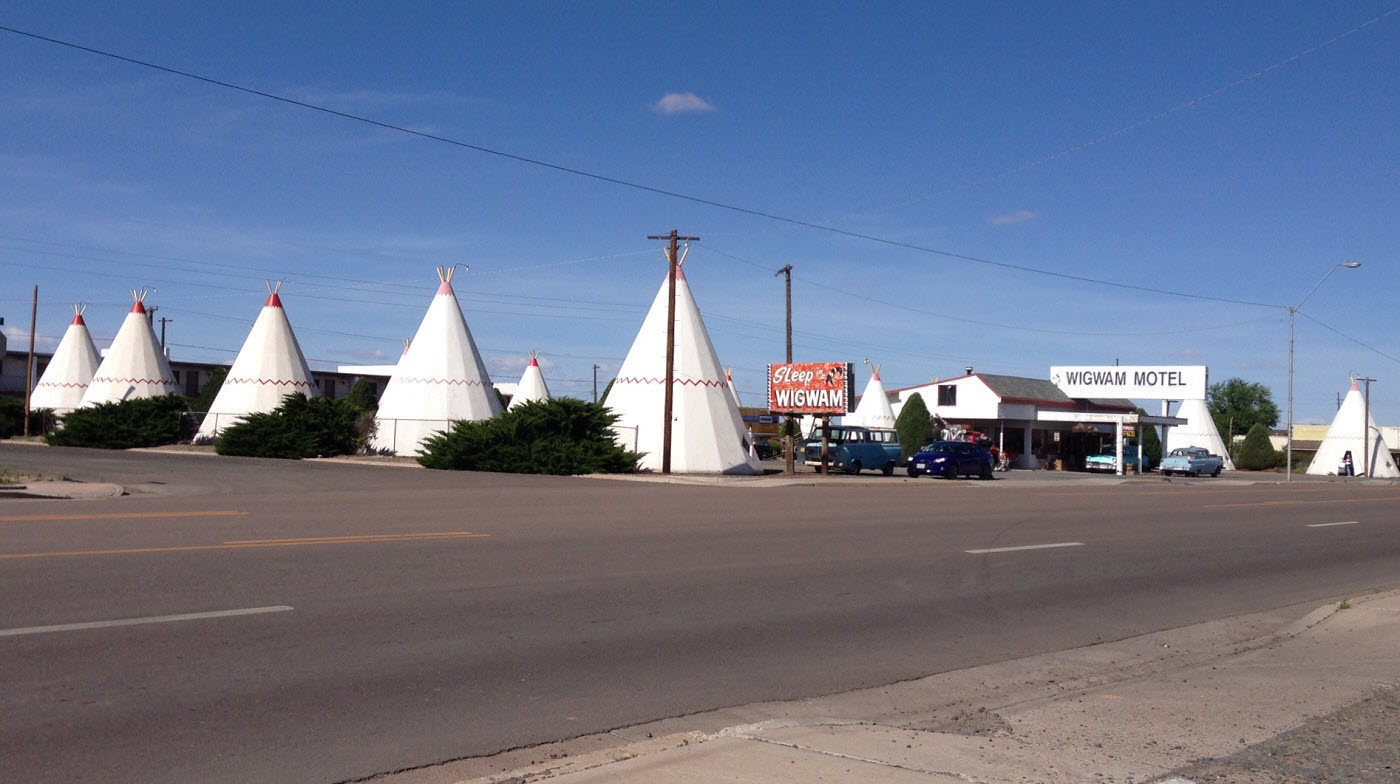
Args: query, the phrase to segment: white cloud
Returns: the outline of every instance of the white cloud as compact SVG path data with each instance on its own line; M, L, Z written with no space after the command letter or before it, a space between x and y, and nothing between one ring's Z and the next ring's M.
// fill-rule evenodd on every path
M1201 356L1200 352L1191 348L1182 348L1172 352L1173 356L1190 359L1197 358Z
M713 112L717 110L715 106L704 99L691 92L684 93L669 93L651 106L654 112L667 116L682 113L702 113Z
M1018 224L1028 222L1037 218L1036 213L1028 210L1020 210L1015 212L991 217L987 221L988 224L994 226L1005 226Z
M24 352L28 352L29 330L16 326L4 326L0 328L8 342L7 350ZM60 342L60 338L39 334L35 337L35 348L36 352L52 353Z

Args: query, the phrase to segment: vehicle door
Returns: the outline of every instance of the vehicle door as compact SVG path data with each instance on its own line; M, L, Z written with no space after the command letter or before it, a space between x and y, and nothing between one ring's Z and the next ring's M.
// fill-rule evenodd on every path
M974 457L972 450L969 444L962 442L954 442L953 447L958 473L963 474L969 473L972 469L972 461Z

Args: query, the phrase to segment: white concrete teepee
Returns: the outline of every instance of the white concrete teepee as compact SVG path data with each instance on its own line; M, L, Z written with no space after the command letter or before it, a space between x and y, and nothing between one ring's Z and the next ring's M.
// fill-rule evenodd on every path
M1381 478L1400 478L1400 471L1382 438L1373 417L1366 421L1367 439L1363 440L1363 421L1366 417L1365 402L1356 382L1352 382L1351 387L1336 414L1306 473L1316 475L1337 475L1347 453L1352 454L1354 475Z
M299 392L311 396L314 392L313 378L279 297L281 284L268 283L269 295L200 427L195 441L214 437L249 414L272 411L289 395Z
M741 401L734 381L732 377L733 368L724 368L726 383L731 396L735 403L736 407L741 407Z
M1167 454L1174 449L1194 446L1203 448L1222 458L1225 470L1235 470L1229 451L1226 447L1216 427L1205 400L1182 400L1179 410L1174 416L1187 419L1187 425L1168 427L1163 455Z
M107 351L81 400L80 407L139 398L178 394L180 390L148 318L143 302L147 292L132 290L134 303Z
M680 264L676 264L676 302L671 469L677 473L755 474L762 472L758 462L744 442L742 419ZM664 281L614 381L605 404L619 417L613 431L619 444L644 454L640 464L643 469L660 470L662 463L666 341L667 337L668 281Z
M872 370L872 375L854 412L844 420L848 424L858 425L873 428L894 429L896 419L880 376L880 366L866 361Z
M73 305L74 317L31 395L31 409L48 408L61 415L77 408L100 364L101 360L83 317L85 306Z
M537 358L538 353L532 353L530 360L518 384L507 410L513 410L529 402L550 400L550 395L542 374Z
M450 428L453 422L487 419L501 414L501 407L484 364L476 347L451 284L456 267L438 267L439 288L418 329L399 361L380 399L376 420L376 432L370 446L373 450L404 455L418 455L422 439Z

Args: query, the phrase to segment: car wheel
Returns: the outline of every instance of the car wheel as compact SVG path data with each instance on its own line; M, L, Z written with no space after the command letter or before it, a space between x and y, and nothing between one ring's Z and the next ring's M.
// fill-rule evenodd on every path
M1221 472L1221 467L1216 467L1214 471L1212 472L1211 477L1218 477Z
M956 480L959 475L956 465L950 465L945 468L943 475L945 479Z
M983 480L991 480L993 477L992 465L984 463L982 466L979 478Z
M896 466L894 462L888 462L882 470L882 473L886 476L893 476Z
M857 460L853 460L848 463L845 469L846 473L851 474L859 474L862 469L861 461Z
M920 472L910 467L907 471L907 475L911 478L916 478L920 476Z
M1163 469L1162 472L1163 475L1169 477L1173 475L1173 471Z

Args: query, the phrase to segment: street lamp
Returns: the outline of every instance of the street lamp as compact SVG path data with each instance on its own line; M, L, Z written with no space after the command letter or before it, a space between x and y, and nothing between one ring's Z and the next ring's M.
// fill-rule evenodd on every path
M1293 445L1293 413L1294 391L1294 326L1296 313L1302 306L1338 268L1356 269L1362 266L1360 262L1352 260L1346 260L1333 265L1323 277L1297 304L1288 308L1289 318L1289 352L1288 375L1288 404L1286 481L1291 482Z

